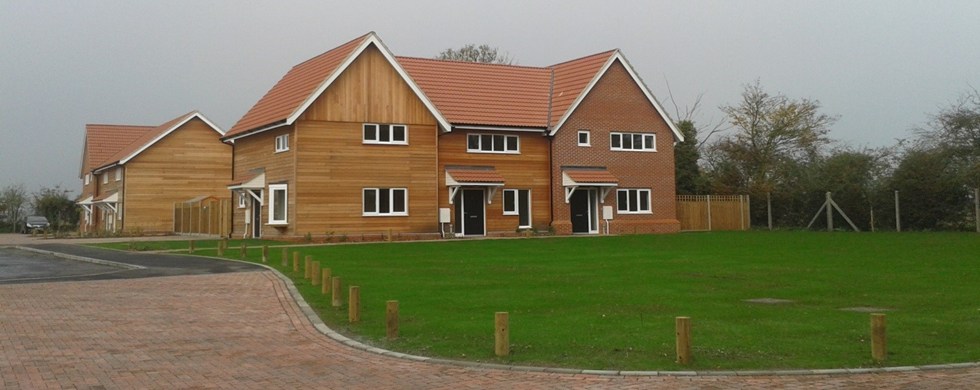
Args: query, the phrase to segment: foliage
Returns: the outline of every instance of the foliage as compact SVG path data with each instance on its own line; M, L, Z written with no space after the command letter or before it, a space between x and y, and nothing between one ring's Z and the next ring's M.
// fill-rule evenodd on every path
M78 224L80 213L80 208L74 201L70 195L71 191L56 186L54 187L43 187L32 195L31 205L35 214L45 216L51 224L52 228L56 230L63 230L74 229Z
M281 266L279 251L273 251L269 264L289 276L328 325L335 330L388 349L427 356L528 365L623 370L800 369L871 366L866 313L840 310L855 307L889 308L889 365L900 366L980 360L980 327L976 327L976 285L980 284L980 270L972 259L980 250L980 241L971 233L887 233L869 234L789 232L757 233L712 233L519 240L455 240L447 242L317 246L292 248L319 261L347 286L361 286L362 322L349 324L345 307L332 308L329 297L290 268ZM691 316L696 331L693 366L681 367L674 363L674 316ZM495 311L510 312L512 356L504 359L493 356L492 318ZM384 301L400 301L400 339L385 341ZM752 304L744 300L763 297L789 299L792 303L777 305ZM259 263L259 250L251 250L248 259ZM225 256L238 259L237 251Z
M16 232L20 222L26 215L28 203L28 194L23 184L10 184L0 189L0 215L5 216L0 222L0 231Z
M444 60L462 61L469 62L486 63L505 64L509 65L514 63L513 59L505 53L501 53L497 47L491 47L487 44L483 44L478 46L474 44L467 44L458 49L449 48L439 53L436 58Z
M700 158L700 153L698 149L698 139L697 135L698 131L693 121L689 120L682 120L677 123L677 127L684 138L684 141L677 144L674 149L675 167L675 176L676 192L680 195L701 194L705 185L698 162Z
M970 221L967 214L970 208L968 188L964 186L959 173L954 152L941 148L910 149L903 157L890 181L890 186L899 191L901 202L901 221L903 228L922 230L949 229L965 229Z

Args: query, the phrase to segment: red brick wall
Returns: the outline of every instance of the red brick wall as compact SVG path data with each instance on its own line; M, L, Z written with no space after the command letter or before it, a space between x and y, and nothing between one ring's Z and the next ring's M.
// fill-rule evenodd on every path
M613 190L599 206L599 214L603 205L613 206L614 218L610 226L612 234L653 233L678 232L679 224L676 218L673 145L675 138L666 121L648 100L622 64L617 61L611 66L568 119L557 131L551 145L553 151L552 170L553 191L552 196L553 226L557 234L571 234L570 208L565 201L561 166L605 166L619 181L619 188L647 188L651 190L651 214L616 214L616 194ZM626 151L610 151L610 132L656 133L656 152ZM577 135L579 129L591 131L591 147L578 146Z

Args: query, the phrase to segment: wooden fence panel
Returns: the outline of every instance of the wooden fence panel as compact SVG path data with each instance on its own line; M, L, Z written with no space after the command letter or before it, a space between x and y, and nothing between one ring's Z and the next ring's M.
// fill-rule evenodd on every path
M681 231L747 230L750 228L749 209L749 195L678 195L676 199L677 203L677 217L680 222Z
M212 199L194 203L180 202L174 203L174 232L182 234L201 234L227 236L230 232L231 201L227 199Z

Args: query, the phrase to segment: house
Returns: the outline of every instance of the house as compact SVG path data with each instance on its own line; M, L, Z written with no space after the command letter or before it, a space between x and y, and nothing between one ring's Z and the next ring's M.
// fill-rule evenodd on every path
M88 124L86 128L80 176L83 182L82 193L77 203L82 207L80 229L82 233L105 232L122 232L167 233L174 231L174 203L201 196L228 197L225 185L231 176L231 147L219 140L223 132L199 112L194 111L178 117L158 126L140 126Z
M373 31L291 68L222 138L234 145L234 181L228 186L239 199L233 223L235 234L248 237L292 237L331 234L366 234L390 231L408 234L496 235L524 229L553 230L560 234L671 232L679 230L674 207L673 144L682 137L619 50L609 51L546 67L483 64L394 56Z

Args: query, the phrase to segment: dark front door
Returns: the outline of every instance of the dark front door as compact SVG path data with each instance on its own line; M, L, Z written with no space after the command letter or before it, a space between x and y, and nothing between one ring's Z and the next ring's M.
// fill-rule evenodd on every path
M595 191L590 189L578 189L573 193L569 202L571 215L572 229L572 233L592 233L596 231L595 217L596 219L595 202L596 198Z
M256 199L250 196L251 200L251 216L252 238L261 238L261 203Z
M456 206L462 210L461 220L462 230L463 235L485 235L484 212L484 189L476 190L462 190L462 203Z

